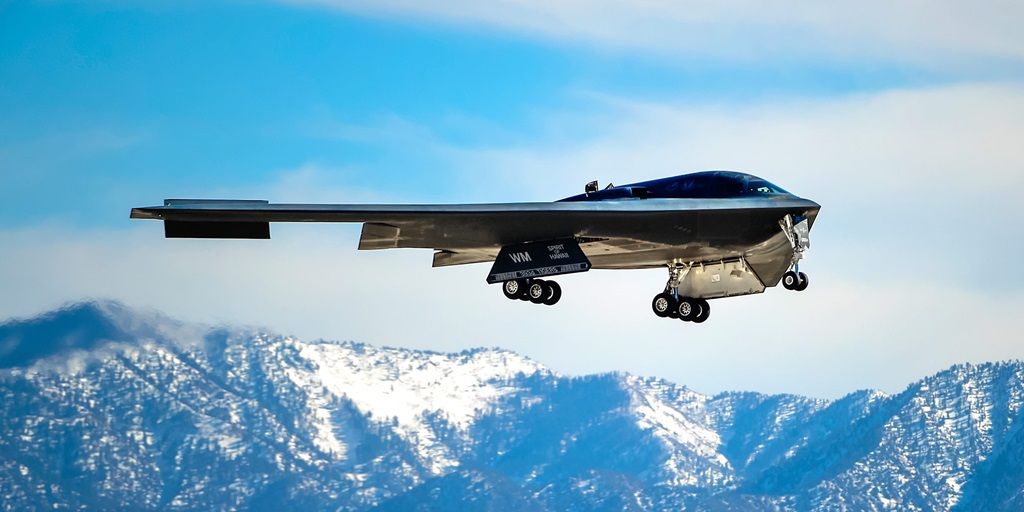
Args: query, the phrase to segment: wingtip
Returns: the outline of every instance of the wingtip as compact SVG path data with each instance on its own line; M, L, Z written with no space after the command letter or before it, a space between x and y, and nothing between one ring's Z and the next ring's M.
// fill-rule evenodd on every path
M155 219L159 220L160 216L156 213L152 212L147 208L132 208L130 215L130 219Z

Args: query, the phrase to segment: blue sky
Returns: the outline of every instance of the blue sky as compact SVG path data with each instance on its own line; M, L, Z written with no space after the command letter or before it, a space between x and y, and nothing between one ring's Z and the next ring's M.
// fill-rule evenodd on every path
M861 2L762 4L648 3L641 7L613 0L584 4L522 0L500 3L325 0L302 2L6 2L0 6L0 289L0 317L28 315L84 297L109 297L192 320L255 324L298 335L443 350L500 344L568 373L619 370L668 378L704 392L741 389L834 396L863 386L893 391L924 374L958 362L1019 357L1024 281L1016 267L1021 245L1017 191L1024 181L1024 39L1012 22L1023 8L1004 2L918 6ZM272 242L163 241L159 224L128 220L128 210L170 197L250 197L284 202L464 202L550 200L575 194L591 179L624 183L710 168L729 168L757 174L824 205L807 265L813 288L799 295L777 291L721 303L708 328L667 323L650 315L648 303L665 281L661 272L596 272L563 280L569 300L543 311L506 302L496 288L484 285L484 266L431 270L429 251L354 252L358 226L275 226Z
M446 167L413 148L330 135L331 126L368 127L396 119L420 127L447 144L468 147L515 145L582 135L576 126L571 133L550 133L538 117L545 109L595 109L586 92L654 99L684 98L690 101L749 102L772 96L824 95L938 81L938 72L905 68L896 63L874 62L845 67L815 59L807 61L718 62L707 57L684 59L591 47L580 42L537 40L513 34L357 16L274 4L166 4L149 8L119 3L15 3L5 8L0 77L4 110L3 140L16 168L4 173L3 223L40 221L55 212L32 207L45 197L66 215L87 206L91 215L75 215L74 222L89 226L114 222L111 188L159 191L178 185L193 193L267 180L274 171L312 161L327 165L358 166L366 175L356 178L374 186L387 185L414 199L462 200L446 192L459 184L445 178ZM575 191L552 190L551 198ZM25 194L34 189L47 195Z

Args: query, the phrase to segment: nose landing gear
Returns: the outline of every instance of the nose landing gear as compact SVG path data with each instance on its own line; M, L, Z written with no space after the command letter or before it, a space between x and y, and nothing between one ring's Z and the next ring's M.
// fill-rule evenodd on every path
M809 283L809 279L805 273L794 270L789 270L783 276L782 281L783 287L789 290L802 291L808 287Z
M793 250L791 269L784 274L782 280L783 287L789 290L802 291L808 287L809 281L807 275L799 270L799 263L810 246L809 235L809 225L807 219L795 220L792 215L786 215L779 223Z

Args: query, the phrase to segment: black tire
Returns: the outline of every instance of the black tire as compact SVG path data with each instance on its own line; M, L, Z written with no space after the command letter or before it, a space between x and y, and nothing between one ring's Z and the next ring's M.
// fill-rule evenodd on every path
M782 283L784 287L789 290L795 290L797 285L799 284L799 277L796 272L792 271L787 271L782 278Z
M546 298L542 303L548 306L556 304L559 300L561 296L561 289L557 282L551 281L546 282L548 293Z
M527 287L527 291L526 296L529 301L535 304L542 304L548 296L550 291L549 286L546 281L540 280L533 280Z
M693 320L698 315L698 308L694 299L685 297L684 298L680 298L676 309L679 319L688 322Z
M655 296L652 301L652 309L657 316L662 317L668 317L677 306L675 297L671 294L666 292L667 293L662 293Z
M506 281L502 284L503 294L509 299L515 300L519 298L525 286L525 281L521 280L512 280Z
M793 288L797 291L803 291L808 288L809 282L808 276L805 273L801 272L798 275L799 280L798 284Z
M701 323L708 319L710 315L710 306L708 302L704 299L697 299L696 303L700 310L700 311L693 319L693 323Z

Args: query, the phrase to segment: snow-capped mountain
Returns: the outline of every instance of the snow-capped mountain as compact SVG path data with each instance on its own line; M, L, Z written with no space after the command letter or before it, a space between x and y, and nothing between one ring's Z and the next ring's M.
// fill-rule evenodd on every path
M415 510L1024 510L1024 437L1022 421L1024 362L957 366L912 385L897 395L862 390L835 401L753 393L700 394L664 380L616 374L575 377L559 376L538 363L503 349L481 349L449 354L374 347L352 342L304 341L254 330L211 328L182 324L155 313L140 314L114 302L78 304L34 319L0 324L0 503L4 510L54 509L210 510L214 509Z

